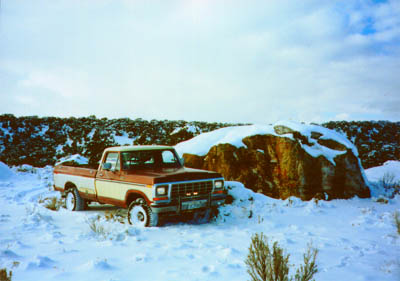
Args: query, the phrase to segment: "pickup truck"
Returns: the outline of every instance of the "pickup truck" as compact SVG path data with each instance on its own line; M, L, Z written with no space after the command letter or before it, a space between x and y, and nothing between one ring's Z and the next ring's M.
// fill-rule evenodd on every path
M62 163L54 167L54 190L62 192L66 204L66 208L71 211L77 211L84 210L90 202L96 202L110 204L128 209L128 222L133 225L140 226L158 226L160 215L181 215L187 213L197 213L209 214L214 209L225 202L226 192L224 185L224 179L219 173L202 170L186 168L173 147L167 146L122 146L108 148L104 151L99 165L97 169L69 166Z

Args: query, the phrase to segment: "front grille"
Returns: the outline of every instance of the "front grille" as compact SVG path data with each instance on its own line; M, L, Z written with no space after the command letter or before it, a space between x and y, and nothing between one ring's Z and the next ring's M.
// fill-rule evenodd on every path
M171 199L176 199L179 197L183 198L188 197L207 195L211 193L213 185L212 181L204 181L200 182L191 182L176 184L172 184L171 197Z

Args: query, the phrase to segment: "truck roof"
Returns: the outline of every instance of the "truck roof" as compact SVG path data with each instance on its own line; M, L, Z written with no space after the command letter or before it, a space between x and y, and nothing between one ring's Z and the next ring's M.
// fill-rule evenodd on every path
M110 147L105 149L105 152L110 151L117 151L124 152L129 151L148 150L156 150L171 149L175 149L171 146L152 145L134 145L132 146L122 146Z

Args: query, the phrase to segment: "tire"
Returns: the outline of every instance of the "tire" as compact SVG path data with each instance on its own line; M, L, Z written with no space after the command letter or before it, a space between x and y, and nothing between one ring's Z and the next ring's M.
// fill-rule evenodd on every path
M134 201L129 205L128 212L128 221L130 225L141 227L154 227L158 225L159 221L158 214L153 213L151 209L146 203L144 199L140 198L135 201Z
M67 209L71 211L81 211L85 209L85 204L86 206L85 200L81 198L77 189L76 188L72 188L67 191L67 194L65 200L65 204Z

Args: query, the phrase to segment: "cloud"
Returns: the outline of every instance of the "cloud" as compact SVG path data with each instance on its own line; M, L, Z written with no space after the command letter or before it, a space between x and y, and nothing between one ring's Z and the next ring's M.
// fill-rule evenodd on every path
M270 122L288 118L307 121L322 121L341 117L349 119L370 118L397 120L400 115L389 106L395 102L400 88L397 76L400 59L400 6L398 1L371 2L349 1L302 1L295 4L290 0L248 1L126 1L119 0L51 1L41 0L39 4L25 6L18 1L5 4L4 10L13 12L5 15L3 34L8 39L2 46L9 68L0 63L0 70L10 76L7 89L17 97L35 96L38 100L47 100L49 105L42 105L42 110L50 112L61 103L73 114L117 117L124 116L133 117L241 122Z
M20 81L20 85L26 88L37 88L45 90L50 92L63 98L80 98L90 96L92 92L89 86L91 84L88 78L87 73L82 72L78 72L71 70L58 70L46 71L33 71L29 73L27 78Z
M37 103L34 98L35 97L29 96L19 95L15 97L15 100L19 103L25 106L32 106L30 105L36 106L37 104Z

